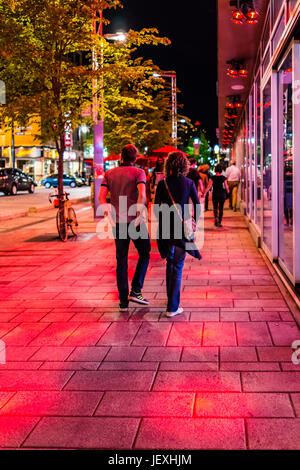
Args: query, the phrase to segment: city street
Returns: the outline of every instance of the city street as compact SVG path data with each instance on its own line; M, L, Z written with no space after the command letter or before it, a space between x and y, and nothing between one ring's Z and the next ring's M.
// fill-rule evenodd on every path
M206 239L200 262L189 257L184 268L182 303L185 313L172 319L165 318L166 299L165 288L165 262L161 260L154 242L150 267L143 292L152 304L145 309L132 304L128 314L119 313L115 276L115 257L113 241L101 241L97 238L91 210L86 203L76 205L80 226L80 235L64 244L57 239L53 210L1 223L0 312L0 337L6 345L6 364L0 365L0 448L182 449L297 449L299 445L300 421L300 365L293 365L291 344L300 337L295 319L299 319L299 313L272 268L255 246L240 214L225 210L224 229L215 229L210 211L206 218ZM129 256L130 277L137 257L133 248Z
M17 196L6 196L2 193L0 193L0 221L25 215L28 211L51 209L48 198L49 194L55 194L55 188L45 189L47 188L35 188L35 193L33 194L23 191L18 192ZM91 193L91 188L88 186L84 186L76 188L65 187L65 191L70 193L70 199L84 199L90 197Z

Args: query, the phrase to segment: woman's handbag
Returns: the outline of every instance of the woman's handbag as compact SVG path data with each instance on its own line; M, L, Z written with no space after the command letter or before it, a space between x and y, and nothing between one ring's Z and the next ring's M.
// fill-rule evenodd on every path
M179 217L182 222L184 231L184 236L187 242L194 242L194 235L196 231L197 227L194 217L190 217L189 219L185 220L183 220L182 216L176 204L165 179L164 181L166 189L175 208Z

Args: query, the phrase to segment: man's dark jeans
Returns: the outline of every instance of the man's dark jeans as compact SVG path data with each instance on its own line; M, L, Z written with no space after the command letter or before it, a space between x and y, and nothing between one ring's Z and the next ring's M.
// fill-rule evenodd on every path
M217 219L220 224L222 222L224 205L226 199L224 193L213 193L213 199L214 215L215 219Z
M183 248L172 245L171 244L169 253L167 257L167 268L166 272L167 290L168 301L167 310L169 312L175 312L179 309L181 285L182 272L186 255L186 253Z
M151 246L149 237L145 239L140 238L136 240L131 239L128 231L129 224L116 224L116 228L114 230L114 234L116 247L117 269L117 282L120 302L123 304L128 304L129 289L128 282L128 253L131 240L132 240L139 255L139 259L136 268L135 274L132 283L132 290L137 293L141 292L146 274L149 265L150 259ZM121 238L121 234L127 234L127 238L123 239ZM142 230L147 230L144 226Z

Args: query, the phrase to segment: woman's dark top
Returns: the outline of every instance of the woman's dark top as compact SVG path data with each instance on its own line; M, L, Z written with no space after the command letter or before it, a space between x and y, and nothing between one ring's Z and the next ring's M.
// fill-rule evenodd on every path
M194 168L191 168L187 176L187 178L193 181L197 189L199 184L199 180L201 179L199 172Z
M225 194L224 185L223 187L225 180L226 182L226 177L225 177L222 175L214 175L216 176L212 176L213 184L213 194L219 195L223 195Z
M167 184L176 204L181 207L182 219L187 219L191 216L185 213L185 206L189 204L190 198L194 206L194 213L197 219L200 217L200 203L195 185L193 181L183 176L170 176L166 178ZM170 208L173 204L171 199L165 186L165 181L163 180L158 183L155 198L154 212L159 221L159 225L160 229L165 220L162 219L162 215L159 211L159 206L166 203ZM173 224L171 216L170 233L170 240L162 240L160 236L158 236L158 247L162 257L165 258L168 253L168 245L172 245L179 246L185 249L186 241L183 236L179 240L174 237L174 218L173 219ZM195 245L193 249L186 250L188 253L201 260L201 256ZM173 216L178 218L176 211Z

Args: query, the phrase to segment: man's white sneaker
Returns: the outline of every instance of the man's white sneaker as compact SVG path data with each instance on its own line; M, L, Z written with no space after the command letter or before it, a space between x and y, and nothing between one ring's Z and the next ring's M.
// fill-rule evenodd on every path
M177 311L173 312L166 312L166 317L170 318L183 313L183 308L179 307Z

